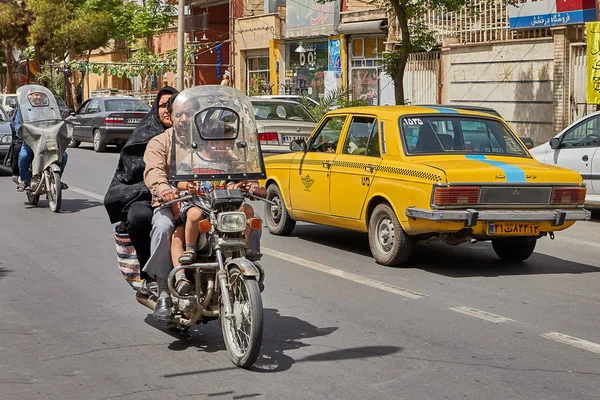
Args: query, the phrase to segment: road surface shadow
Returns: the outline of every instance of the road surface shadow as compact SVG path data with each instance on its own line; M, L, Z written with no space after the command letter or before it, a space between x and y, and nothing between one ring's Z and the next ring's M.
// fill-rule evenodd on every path
M529 259L522 263L509 263L501 261L495 254L490 242L485 242L474 244L467 243L457 246L452 246L438 242L429 244L420 244L416 246L414 253L406 266L401 268L415 268L438 274L457 278L483 276L488 277L518 275L598 273L600 268L539 253L534 253ZM374 267L387 268L377 265L372 257L369 247L367 234L333 227L306 224L297 226L291 236L311 242L371 258ZM539 240L551 240L546 237Z
M83 199L63 199L62 202L61 212L66 213L73 213L92 208L96 207L103 206L103 203L98 201L87 199L81 198Z
M287 370L295 363L294 359L284 352L302 348L310 345L301 340L322 336L326 336L336 331L338 327L317 327L307 322L292 316L282 316L277 309L266 308L263 312L263 341L259 358L251 370L258 372L279 372ZM169 334L176 339L168 348L174 351L181 351L193 347L201 351L209 353L220 351L227 351L223 340L223 336L220 324L216 321L194 326L184 333L166 328L164 323L154 320L150 314L145 320L147 324ZM191 373L170 374L165 377L187 375Z
M318 244L332 247L364 256L371 257L371 253L368 242L368 235L365 233L339 228L320 225L307 224L297 225L289 236L304 240Z
M2 267L0 267L0 279L4 278L12 272L13 272L12 270ZM2 264L1 261L0 264Z

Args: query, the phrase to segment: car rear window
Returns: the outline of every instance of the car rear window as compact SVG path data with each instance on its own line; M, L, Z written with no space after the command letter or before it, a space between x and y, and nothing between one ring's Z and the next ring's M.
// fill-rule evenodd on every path
M141 100L133 99L117 99L113 100L106 100L105 103L106 111L112 112L113 111L141 111L145 112L150 111L151 107Z
M314 118L299 104L271 102L253 102L252 103L254 110L255 120L284 120L295 121L316 122Z
M421 116L401 117L399 122L406 153L411 155L426 154L443 154L452 153L475 154L492 154L530 157L526 150L504 123L498 120L472 116L445 116L419 115Z

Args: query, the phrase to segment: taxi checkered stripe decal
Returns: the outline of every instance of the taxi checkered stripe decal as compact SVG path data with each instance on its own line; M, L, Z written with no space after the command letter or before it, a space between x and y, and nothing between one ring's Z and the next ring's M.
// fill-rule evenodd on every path
M441 181L441 176L426 172L415 170L386 166L379 166L376 171L394 174L404 175L418 178L423 179L435 181Z
M375 171L392 174L408 176L420 179L434 181L442 181L441 176L431 173L411 169L386 166L380 166L375 167ZM300 164L301 160L304 165L323 165L324 160L303 160L298 159L288 160L277 159L271 161L266 159L264 164ZM332 164L337 167L363 169L371 164L346 161L336 161Z
M346 161L335 161L332 165L347 168L354 168L361 169L370 164L354 162Z

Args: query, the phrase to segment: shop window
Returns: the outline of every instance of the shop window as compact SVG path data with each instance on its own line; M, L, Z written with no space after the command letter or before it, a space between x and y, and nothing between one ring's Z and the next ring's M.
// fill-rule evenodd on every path
M385 49L385 44L386 38L382 37L378 37L380 38L377 38L377 58L381 58L383 57L383 53Z
M253 95L268 94L269 82L269 57L261 57L257 58L247 58L247 91L249 95Z
M355 58L363 58L364 56L364 45L363 38L354 38L356 39L352 39L352 57Z
M368 37L364 38L364 53L365 53L364 57L368 59L378 58L377 57L377 38L373 37Z

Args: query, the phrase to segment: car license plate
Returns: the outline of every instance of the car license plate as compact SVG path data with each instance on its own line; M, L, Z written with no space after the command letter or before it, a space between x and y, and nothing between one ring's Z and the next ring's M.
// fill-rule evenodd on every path
M131 119L127 119L126 123L131 124L137 124L142 120L139 118L129 118Z
M293 141L295 140L302 139L305 137L299 136L294 136L286 135L282 135L282 142L284 143L288 143Z
M489 222L488 227L488 235L493 236L536 236L540 234L540 223L509 222Z

